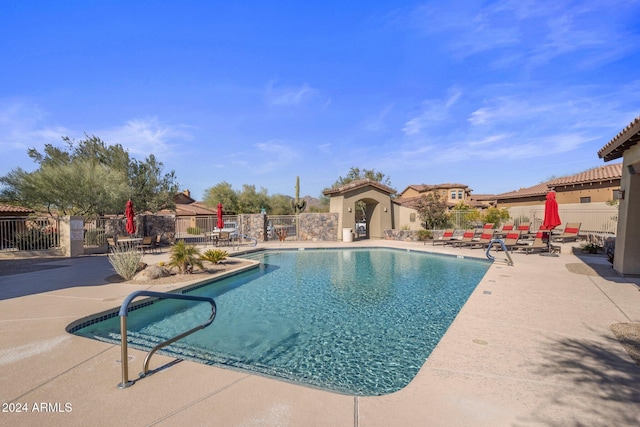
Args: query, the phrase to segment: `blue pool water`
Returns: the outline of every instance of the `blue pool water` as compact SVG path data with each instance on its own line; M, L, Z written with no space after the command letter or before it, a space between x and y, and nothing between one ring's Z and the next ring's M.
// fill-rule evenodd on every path
M389 249L266 251L259 255L260 267L194 290L190 294L214 297L217 305L217 316L212 325L168 347L165 353L210 364L245 370L298 383L353 395L379 395L391 393L404 387L414 378L490 265L487 261ZM210 313L209 304L186 301L164 300L131 312L128 317L129 345L146 349L205 321ZM119 341L119 318L115 317L83 328L73 333L110 342Z

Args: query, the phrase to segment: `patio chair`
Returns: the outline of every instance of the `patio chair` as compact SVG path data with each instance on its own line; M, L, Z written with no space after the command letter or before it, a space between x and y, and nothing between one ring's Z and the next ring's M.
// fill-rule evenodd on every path
M537 252L544 252L549 250L549 246L547 242L543 238L544 234L549 232L545 230L539 230L536 234L532 244L516 244L511 247L511 251L523 251L527 254ZM559 247L551 245L551 250L555 252Z
M579 235L578 234L582 223L567 223L564 230L561 234L556 236L552 236L552 241L564 243L567 242L575 241L579 239Z
M470 242L472 242L475 236L475 229L468 229L466 230L465 230L461 239L451 242L452 246L455 247L460 247Z
M229 246L231 241L230 234L230 232L226 231L221 231L218 236L217 243L219 245L224 245Z
M108 250L109 252L113 252L116 248L116 242L114 238L110 237L107 238Z
M469 242L462 243L460 246L470 247L471 249L480 248L486 248L490 243L493 238L493 229L484 229L479 239L477 240L473 240Z
M518 240L519 240L521 236L521 232L518 230L513 230L509 232L508 232L506 236L503 240L504 245L507 249L511 251L513 247L518 245ZM497 245L498 249L502 249L501 245L494 243L494 245Z
M500 230L495 230L494 233L494 237L497 238L504 238L510 231L514 230L514 224L512 223L504 223Z
M147 250L151 251L155 251L155 249L154 236L146 236L142 238L142 242L141 242L140 247L142 250L145 254Z
M446 229L443 233L443 235L438 239L434 239L432 243L435 247L436 243L445 245L447 244L451 244L452 242L458 240L453 238L453 237L455 230L453 229Z

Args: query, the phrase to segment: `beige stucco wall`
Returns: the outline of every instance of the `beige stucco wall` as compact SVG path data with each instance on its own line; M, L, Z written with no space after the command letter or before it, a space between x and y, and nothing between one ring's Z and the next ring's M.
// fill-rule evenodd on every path
M394 205L394 228L398 229L419 230L422 228L420 219L416 210L412 208L405 207L398 205ZM413 216L413 222L412 219L412 214Z
M341 231L345 228L355 229L356 210L355 206L356 202L361 201L367 204L367 237L383 239L384 235L384 229L392 229L393 219L393 211L391 205L391 199L389 195L381 192L370 187L364 187L348 191L339 195L332 195L330 199L330 212L339 213L338 228L338 234L337 239L342 240L343 236Z
M631 175L628 170L628 166L633 163L640 162L640 145L635 145L628 149L624 152L622 176L620 188L625 191L624 199L620 200L618 228L616 235L616 242L614 262L614 269L619 272L626 275L640 275L640 174Z
M558 204L579 203L582 197L591 197L591 203L612 201L613 197L613 191L620 189L620 182L617 180L613 181L615 182L603 184L586 184L573 186L566 190L563 188L556 188L556 199Z

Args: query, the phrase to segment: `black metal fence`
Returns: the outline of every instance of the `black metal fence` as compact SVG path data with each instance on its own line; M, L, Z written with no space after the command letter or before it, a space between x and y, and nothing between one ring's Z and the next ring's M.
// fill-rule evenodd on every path
M60 226L58 219L49 217L4 217L0 219L0 251L13 251L28 250L33 251L54 249L60 247Z

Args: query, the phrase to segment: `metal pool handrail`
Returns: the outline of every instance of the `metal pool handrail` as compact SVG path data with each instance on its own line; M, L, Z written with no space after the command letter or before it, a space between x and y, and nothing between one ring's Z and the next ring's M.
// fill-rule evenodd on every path
M511 257L505 245L503 240L499 239L491 239L488 246L486 250L486 257L491 260L495 260L495 257L494 257L489 253L494 244L495 243L499 244L504 252L506 256L507 260L507 265L512 266L514 265Z
M213 321L216 315L216 306L214 298L181 294L168 293L140 290L132 293L126 297L121 306L119 311L121 330L121 353L122 375L122 382L118 384L118 388L127 388L135 383L128 380L128 361L127 338L127 319L129 306L134 299L141 296L155 297L161 299L176 299L196 301L203 301L211 303L211 315L206 322L174 337L159 344L152 348L145 358L143 371L140 375L140 379L148 373L148 369L150 358L157 350L189 335L210 325Z

